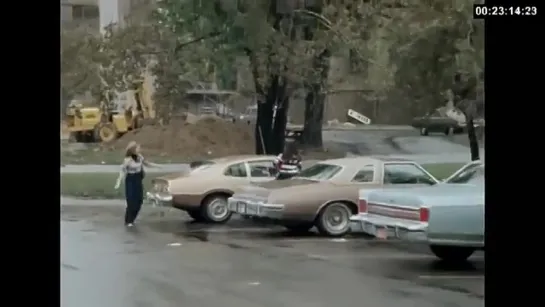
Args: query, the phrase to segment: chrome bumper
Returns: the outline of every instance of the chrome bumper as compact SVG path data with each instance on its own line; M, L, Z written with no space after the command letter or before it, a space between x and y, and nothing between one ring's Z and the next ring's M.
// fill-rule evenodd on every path
M427 243L428 242L427 231L428 224L426 223L415 221L401 221L397 219L366 214L358 214L360 215L355 215L350 218L351 224L351 231L356 233L361 232L384 239L398 239L404 241Z
M229 211L245 216L258 217L268 218L275 219L279 219L282 217L284 209L284 205L278 204L269 204L259 201L249 200L232 197L228 199L228 207Z
M152 204L153 206L162 207L171 207L173 198L172 195L164 193L147 192L146 195L146 200Z

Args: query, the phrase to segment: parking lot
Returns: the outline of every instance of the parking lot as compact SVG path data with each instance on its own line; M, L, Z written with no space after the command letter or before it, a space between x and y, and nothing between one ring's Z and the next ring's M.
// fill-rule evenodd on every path
M235 220L226 225L214 226L190 223L184 213L173 210L146 208L137 227L130 230L124 228L121 221L123 206L72 206L61 206L62 251L61 255L62 299L64 306L181 306L285 306L346 306L367 304L377 306L484 306L484 261L482 253L477 253L466 263L454 266L437 261L425 247L416 247L392 241L379 241L359 236L351 236L341 239L322 238L315 233L296 236L288 234L281 228L262 227L247 221Z

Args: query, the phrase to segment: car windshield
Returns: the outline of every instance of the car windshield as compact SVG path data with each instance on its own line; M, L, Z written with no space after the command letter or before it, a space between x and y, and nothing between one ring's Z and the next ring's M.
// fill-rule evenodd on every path
M449 183L459 184L462 183L479 183L479 184L484 182L484 178L485 170L484 165L476 164L468 167L447 180L446 182Z
M320 181L323 180L327 180L331 178L337 174L342 168L341 166L330 164L318 163L300 172L296 178L301 178Z

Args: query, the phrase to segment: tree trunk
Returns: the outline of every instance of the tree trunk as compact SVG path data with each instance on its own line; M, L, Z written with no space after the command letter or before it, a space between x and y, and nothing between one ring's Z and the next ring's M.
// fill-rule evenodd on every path
M323 144L322 131L322 125L324 109L325 95L321 91L321 87L317 84L312 85L314 86L309 87L308 92L305 98L304 129L302 137L302 144L307 147L322 148Z
M272 82L268 89L264 102L258 102L257 119L255 129L255 136L256 154L277 155L283 151L284 145L285 130L287 122L287 115L289 104L289 97L285 97L286 92L286 87L285 82L282 86L279 81L280 76L272 76ZM274 111L276 106L276 114Z
M320 78L316 82L307 87L307 94L305 98L305 116L302 140L302 144L307 147L322 148L323 146L322 129L325 100L325 95L323 89L323 85L327 82L330 66L330 53L327 49L322 52L314 59L313 68L314 72L319 72ZM313 31L308 31L305 35L305 39L309 40L313 38Z
M257 115L255 129L255 138L256 154L261 155L269 154L271 150L270 147L271 134L273 125L273 115L274 105L276 101L276 89L278 86L278 78L273 78L271 84L267 90L265 98L265 101L258 101Z
M465 114L466 118L467 127L467 131L470 149L471 159L473 161L480 160L480 156L478 139L476 133L476 131L472 114Z
M318 73L319 78L312 83L307 85L307 94L305 98L305 115L303 132L302 137L302 144L306 147L323 148L322 127L324 111L325 95L323 90L328 78L330 66L330 54L329 50L325 49L314 57L313 64L313 73ZM316 19L312 19L307 21L303 28L303 35L305 40L313 40L315 32L320 26ZM322 6L307 6L307 9L317 14L322 14Z
M271 139L269 141L270 146L270 150L269 154L277 155L283 151L285 143L285 133L287 122L287 115L289 107L289 97L285 97L280 105L279 103L274 120L274 123L271 135Z

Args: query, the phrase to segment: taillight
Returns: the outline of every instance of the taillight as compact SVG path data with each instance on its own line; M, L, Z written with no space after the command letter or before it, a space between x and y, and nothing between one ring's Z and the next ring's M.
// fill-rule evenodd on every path
M367 201L363 199L359 199L359 211L360 213L364 213L367 212Z
M429 221L429 217L430 213L429 212L429 208L421 207L419 211L419 220L422 222L427 222Z

